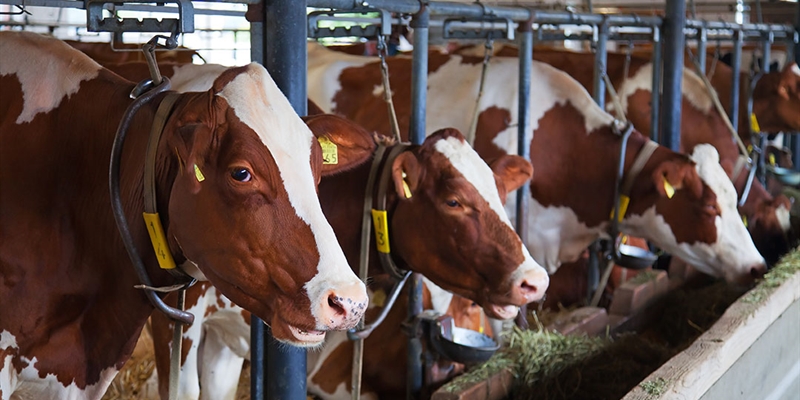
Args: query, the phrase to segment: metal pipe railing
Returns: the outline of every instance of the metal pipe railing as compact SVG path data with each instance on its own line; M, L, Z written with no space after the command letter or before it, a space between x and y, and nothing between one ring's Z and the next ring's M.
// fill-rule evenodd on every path
M607 44L609 31L608 26L605 22L599 25L596 30L595 51L593 85L593 96L596 103L603 109L605 109L605 100L606 90L604 78L607 68Z
M662 42L661 31L658 27L654 27L652 40L653 42L653 52L651 57L652 65L651 96L651 129L650 136L653 141L661 142L659 133L660 129L661 103L662 65Z
M530 161L530 142L528 130L531 126L530 104L531 76L533 53L533 32L529 24L520 24L518 29L519 57L518 98L518 142L517 151L520 156ZM528 206L530 195L530 186L526 184L517 189L516 197L517 201L516 208L516 230L523 244L527 243Z
M685 37L684 33L686 4L683 0L667 0L666 9L666 16L664 24L664 52L663 67L664 71L663 84L663 112L661 126L661 143L674 151L680 151L680 131L681 111L683 66Z
M732 74L731 91L731 107L729 113L730 120L734 131L738 131L739 102L740 90L741 92L740 83L741 61L743 42L743 36L742 31L736 31L734 43L733 52L731 63Z

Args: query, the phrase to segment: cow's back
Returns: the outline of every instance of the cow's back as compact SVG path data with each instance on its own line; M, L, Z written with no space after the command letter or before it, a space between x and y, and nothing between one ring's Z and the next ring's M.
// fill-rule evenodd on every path
M110 214L107 180L109 155L116 125L125 106L125 98L132 86L60 41L24 32L1 32L0 37L0 160L0 285L4 286L0 294L0 352L12 357L12 367L0 369L0 389L40 398L91 397L104 389L135 343L135 337L128 341L118 339L122 332L138 332L146 317L142 311L125 314L125 301L140 305L145 299L132 288L127 296L116 293L112 283L134 284L133 270L114 272L119 263L110 246L117 236ZM28 380L39 380L35 385L23 386ZM84 368L76 371L73 365L80 365Z

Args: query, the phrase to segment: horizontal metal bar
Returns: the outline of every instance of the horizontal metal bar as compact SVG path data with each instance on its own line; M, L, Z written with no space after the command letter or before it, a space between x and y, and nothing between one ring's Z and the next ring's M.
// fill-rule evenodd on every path
M170 13L178 14L178 7L173 7L149 5L122 4L114 7L117 11L153 12ZM202 8L194 8L194 15L201 15L227 16L232 17L244 17L246 10L239 11L233 10L225 10Z
M85 9L84 0L0 0L0 4L9 5L22 5L23 1L25 6L48 7ZM257 4L262 0L191 0L198 2L206 2L210 3L212 2L238 4ZM158 1L154 0L153 3L158 3Z
M760 32L767 33L771 31L775 33L785 32L786 33L794 32L795 28L789 25L777 24L763 24L754 23L740 24L721 21L688 20L687 20L686 23L686 27L696 29L703 28L707 29L734 30L739 30L753 32Z
M460 3L441 1L432 1L426 4L431 15L444 15L456 17L477 18L485 17L504 18L519 22L529 20L533 17L534 22L541 23L574 24L600 24L606 19L610 25L625 25L644 26L661 25L661 18L649 16L584 14L538 10L532 10L520 7L503 7L483 5L475 3ZM368 6L394 12L412 14L418 12L420 8L420 0L367 0ZM353 9L361 6L362 1L346 0L308 0L307 4L311 7L343 9Z

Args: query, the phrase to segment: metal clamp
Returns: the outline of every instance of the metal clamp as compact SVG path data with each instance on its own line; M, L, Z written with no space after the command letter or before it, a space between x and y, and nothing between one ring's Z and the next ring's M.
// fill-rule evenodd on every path
M361 7L355 10L339 11L332 10L322 11L314 11L308 14L308 37L313 38L336 37L355 37L374 38L380 36L387 36L391 35L392 25L392 15L389 11L368 7ZM334 20L341 21L343 17L337 17L337 14L348 14L347 21L356 23L350 27L336 27L332 28L319 26L320 21L330 21ZM380 22L374 24L375 18L365 16L369 13L380 13ZM351 16L354 14L360 14L363 16L357 17ZM366 26L359 25L359 23L368 23ZM397 23L402 23L399 19Z
M91 32L165 32L188 33L194 32L194 9L190 0L159 0L158 4L176 3L179 15L178 19L134 18L118 18L114 17L104 18L103 13L109 3L111 8L128 3L152 3L152 1L144 0L84 0L84 4L87 14L87 30Z
M453 18L445 19L443 23L443 39L483 39L487 40L494 39L499 39L514 40L515 35L514 22L509 18L501 18L493 16L487 16L478 19L458 18ZM502 23L506 26L502 28L494 28L494 23ZM481 26L477 28L471 27L478 22ZM491 28L486 28L482 26L485 24L491 24Z

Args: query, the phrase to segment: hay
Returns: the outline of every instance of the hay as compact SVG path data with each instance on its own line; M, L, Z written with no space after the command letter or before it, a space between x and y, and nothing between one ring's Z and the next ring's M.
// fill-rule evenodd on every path
M143 329L132 355L115 378L102 398L104 400L135 400L158 399L157 382L153 383L150 379L155 369L155 359L152 339L148 323Z
M640 383L640 387L650 396L656 397L660 396L665 393L666 387L668 382L664 378L658 377L656 379Z
M743 302L756 305L761 303L779 286L788 279L796 274L800 271L800 251L796 250L785 256L777 263L775 267L768 272L755 288L742 297Z

